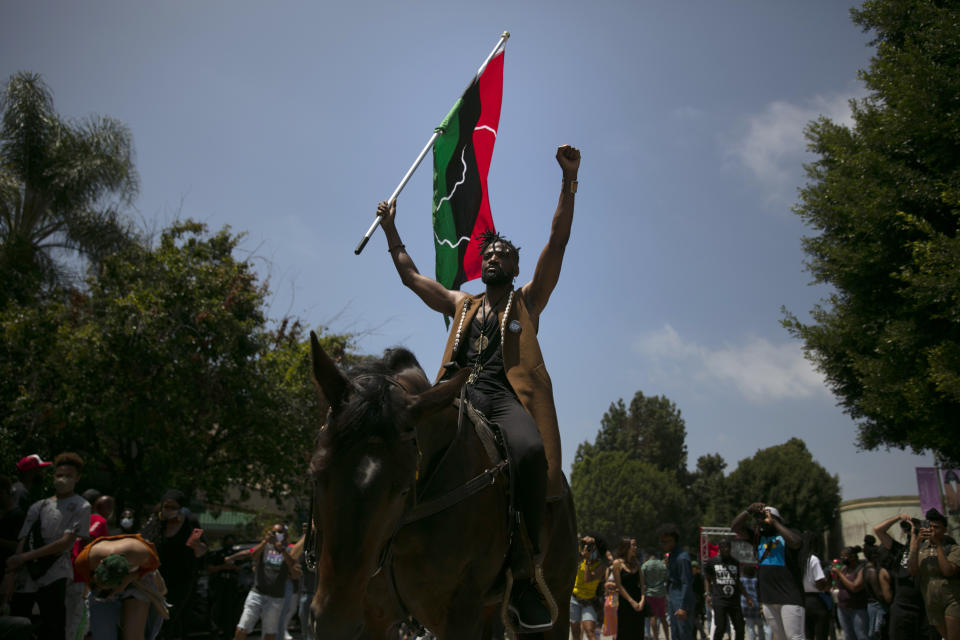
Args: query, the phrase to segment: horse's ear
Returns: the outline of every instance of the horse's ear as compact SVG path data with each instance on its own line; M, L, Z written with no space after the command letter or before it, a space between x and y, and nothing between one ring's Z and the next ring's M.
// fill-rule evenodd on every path
M408 409L413 420L416 421L449 406L453 399L457 397L471 372L471 368L464 368L459 371L448 381L438 384L414 397Z
M322 348L315 332L311 331L310 336L312 366L311 370L312 378L318 389L324 396L332 408L336 409L344 399L349 385L348 379L342 374L337 366Z

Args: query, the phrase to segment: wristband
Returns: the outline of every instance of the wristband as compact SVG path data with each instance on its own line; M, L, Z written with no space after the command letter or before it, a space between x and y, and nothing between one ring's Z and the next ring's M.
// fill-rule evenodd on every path
M571 195L576 195L578 188L578 182L575 178L574 180L563 180L563 193Z

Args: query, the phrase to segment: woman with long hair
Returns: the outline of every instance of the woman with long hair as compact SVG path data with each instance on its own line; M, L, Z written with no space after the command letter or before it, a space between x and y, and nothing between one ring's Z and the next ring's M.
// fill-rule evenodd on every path
M637 545L635 539L623 537L617 548L613 565L613 573L619 596L619 602L617 610L617 640L635 640L644 638L644 587L643 578L637 554Z
M836 579L839 591L838 596L838 615L845 639L854 640L868 640L868 619L867 604L868 596L865 586L863 567L858 559L862 548L857 546L843 549L840 556L841 566L832 566L831 571Z

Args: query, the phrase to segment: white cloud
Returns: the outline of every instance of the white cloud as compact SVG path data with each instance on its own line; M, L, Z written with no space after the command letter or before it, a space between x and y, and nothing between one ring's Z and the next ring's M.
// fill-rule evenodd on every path
M777 345L764 338L751 338L741 345L727 345L715 349L683 339L669 323L660 330L641 335L635 342L635 349L654 366L669 367L669 375L682 377L685 381L696 380L707 383L714 382L733 385L745 398L754 403L762 403L793 398L807 398L819 394L828 395L823 378L804 357L798 342L790 341Z
M757 179L770 198L776 200L791 199L802 178L802 164L811 159L807 156L804 130L809 123L822 115L837 123L849 126L853 124L848 100L866 95L861 92L816 97L801 105L783 101L775 101L767 105L763 111L747 117L745 132L742 137L731 145L731 156Z

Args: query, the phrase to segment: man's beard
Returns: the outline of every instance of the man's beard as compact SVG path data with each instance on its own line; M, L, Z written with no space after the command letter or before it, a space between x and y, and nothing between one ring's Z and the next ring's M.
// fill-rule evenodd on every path
M501 267L496 267L495 271L491 272L486 269L482 271L481 276L482 281L485 285L492 286L507 284L512 281L512 277L507 274Z

